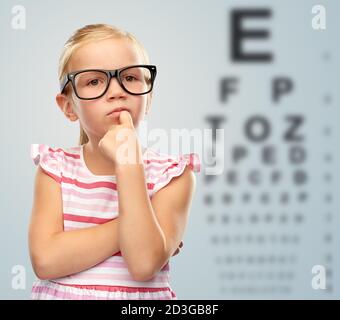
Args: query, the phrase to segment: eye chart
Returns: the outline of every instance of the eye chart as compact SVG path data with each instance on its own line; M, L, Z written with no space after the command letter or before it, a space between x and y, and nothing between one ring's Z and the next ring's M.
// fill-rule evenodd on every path
M339 50L335 37L337 5L332 0L316 6L312 1L290 2L266 2L258 6L257 1L225 1L225 58L223 71L216 80L219 101L206 116L205 120L215 133L223 128L224 134L214 136L214 143L208 152L218 174L204 176L204 192L202 199L211 248L211 258L214 262L213 280L217 297L222 299L235 298L292 298L330 298L339 296L336 270L339 265L337 250L338 237L337 232L339 205L337 194L339 187L338 139L337 76Z

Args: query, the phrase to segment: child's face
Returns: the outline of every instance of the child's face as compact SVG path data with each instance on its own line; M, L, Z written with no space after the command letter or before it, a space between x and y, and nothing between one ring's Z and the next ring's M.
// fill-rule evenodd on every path
M137 127L139 123L144 117L149 99L151 98L150 93L143 95L132 95L122 89L116 78L112 78L107 92L100 98L93 100L82 100L76 97L72 89L72 96L69 94L64 104L63 111L68 118L73 121L78 119L89 138L101 139L112 124L117 124L119 115L114 117L106 115L116 107L126 107L130 113L134 126ZM75 51L70 60L68 72L78 71L84 69L100 69L113 70L131 65L145 64L137 48L127 39L109 39L87 44ZM67 109L68 115L65 112Z

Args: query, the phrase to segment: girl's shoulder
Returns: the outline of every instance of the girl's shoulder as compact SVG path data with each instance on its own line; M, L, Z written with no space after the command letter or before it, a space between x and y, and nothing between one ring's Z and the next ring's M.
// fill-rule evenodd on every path
M31 158L36 166L40 165L44 172L50 176L56 181L60 184L62 177L62 171L64 166L73 159L79 158L79 153L80 147L51 147L45 144L31 144L30 150L30 154Z
M164 153L154 150L150 148L146 148L146 150L144 153L144 164L146 177L148 181L152 186L153 194L168 184L171 180L173 178L181 175L186 167L187 165L193 172L200 172L201 164L198 153L189 153L177 155L170 154Z

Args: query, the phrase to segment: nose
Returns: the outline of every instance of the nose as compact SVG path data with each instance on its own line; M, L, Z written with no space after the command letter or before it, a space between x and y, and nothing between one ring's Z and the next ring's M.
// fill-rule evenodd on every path
M126 97L127 95L126 91L122 88L118 81L116 77L112 77L110 81L107 93L107 97L108 99L117 98Z

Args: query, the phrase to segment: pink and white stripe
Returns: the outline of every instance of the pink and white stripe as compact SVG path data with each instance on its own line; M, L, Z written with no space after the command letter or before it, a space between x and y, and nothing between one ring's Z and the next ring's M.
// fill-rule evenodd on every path
M177 296L170 287L164 288L136 288L120 286L102 286L96 285L88 286L84 285L80 286L75 286L63 285L52 281L38 280L33 284L32 291L32 299L47 300L177 300Z

